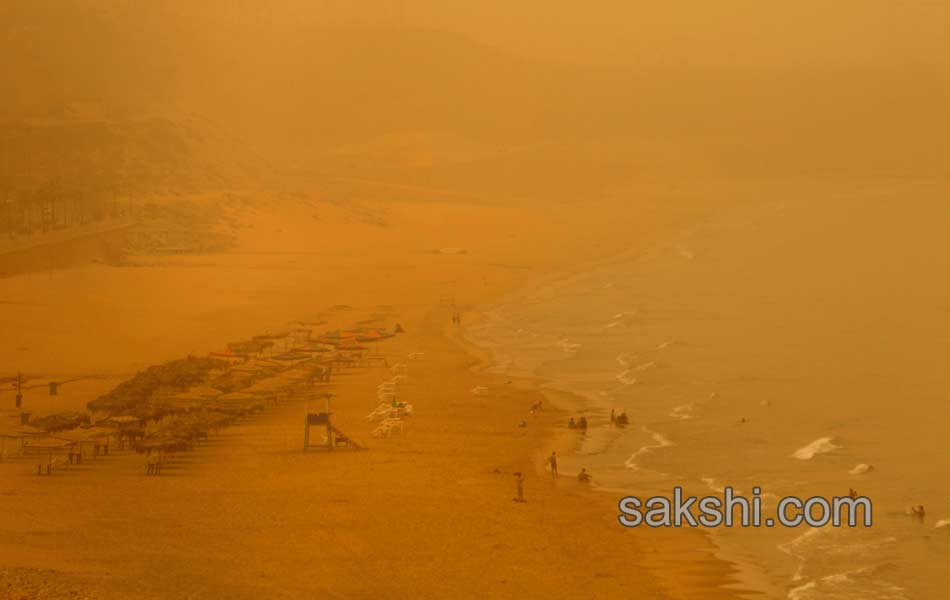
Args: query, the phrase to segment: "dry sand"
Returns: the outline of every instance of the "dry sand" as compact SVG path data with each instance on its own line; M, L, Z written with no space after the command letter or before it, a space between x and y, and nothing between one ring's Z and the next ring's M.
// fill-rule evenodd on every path
M533 417L526 410L541 394L476 373L479 359L458 343L450 321L450 299L471 308L515 287L630 246L632 232L662 229L703 213L700 206L659 213L642 202L639 215L663 215L638 222L548 206L543 223L532 210L476 206L397 205L380 214L385 226L348 219L340 209L322 205L322 219L304 219L314 205L260 211L237 253L181 260L182 265L117 269L97 265L41 277L0 280L0 295L15 302L2 312L13 343L4 348L4 364L20 362L38 373L109 372L102 389L147 364L224 346L227 341L299 318L310 318L334 303L352 304L359 310L330 317L331 325L344 325L387 304L393 307L387 322L403 322L409 333L379 347L394 357L425 353L411 368L410 398L417 411L404 437L375 441L365 416L375 405L374 389L390 372L379 367L336 377L334 409L340 428L371 447L365 452L301 452L304 399L293 399L223 433L195 451L179 455L161 477L145 477L142 457L120 453L43 478L32 475L32 465L22 461L0 464L0 596L13 598L404 597L575 597L726 598L731 566L713 558L709 538L694 531L625 530L616 524L616 497L587 489L568 472L555 482L544 471L544 457L553 449L569 453L578 441L561 427L569 414L553 407ZM89 382L54 399L27 397L48 410L79 406L101 390ZM514 503L514 470L527 472L526 504ZM93 281L95 290L57 301L61 287ZM432 251L444 247L465 248L466 254L444 255ZM109 322L109 309L119 310L124 319ZM489 388L485 396L469 393L477 384ZM615 207L619 214L631 215L632 207Z

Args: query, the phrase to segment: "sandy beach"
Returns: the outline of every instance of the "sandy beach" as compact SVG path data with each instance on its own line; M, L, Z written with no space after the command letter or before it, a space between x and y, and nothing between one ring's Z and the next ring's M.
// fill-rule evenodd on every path
M940 186L894 184L873 195L843 185L833 203L811 188L788 183L767 189L732 189L733 207L710 215L702 194L726 195L725 187L679 192L674 210L656 190L641 190L637 200L582 213L566 206L547 206L543 225L535 221L538 207L411 203L347 206L312 198L287 207L260 200L230 253L131 257L116 267L99 263L0 280L5 330L13 333L3 360L26 367L25 409L36 419L85 405L152 364L225 350L230 342L305 324L315 334L365 325L406 331L369 348L389 363L337 372L329 388L295 385L265 397L267 407L171 458L159 477L146 476L146 457L124 449L38 477L34 458L11 456L0 464L0 552L4 594L11 598L237 597L539 597L639 595L650 598L820 597L826 592L909 596L941 586L933 557L945 553L939 463L925 458L943 421L920 428L926 410L939 415L941 380L927 362L939 354L938 315L944 286L915 287L921 310L884 324L879 314L900 315L895 287L854 266L857 255L890 265L910 284L939 263ZM878 501L877 529L831 534L821 529L754 530L626 529L617 524L618 497L667 493L676 484L695 494L719 493L728 482L741 488L765 484L770 504L779 492L839 494L841 485L859 485ZM303 417L330 389L336 426L369 450L302 451ZM408 364L408 382L398 394L415 409L400 435L374 438L377 388L400 362ZM920 404L891 425L918 432L916 444L875 442L875 424L912 371ZM856 310L847 279L813 277L813 266L830 261L869 291L863 312ZM893 241L885 253L872 246L840 246L844 224ZM922 498L938 512L918 525L908 520L901 507ZM811 235L807 253L777 231L790 221ZM618 431L606 420L611 407L631 412L634 426ZM902 222L887 212L894 197L914 198ZM903 340L904 358L891 359L881 335ZM860 463L891 472L902 460L919 466L894 479ZM783 286L770 296L757 283L782 273ZM544 461L555 450L563 476L553 480ZM583 416L592 424L586 433L566 428L567 419ZM870 352L841 359L854 340L864 340ZM525 503L514 502L517 472L525 473ZM72 381L53 396L46 395L46 380ZM840 395L836 411L819 407L829 395ZM582 467L595 477L589 486L575 480ZM749 245L762 249L754 262L740 251ZM9 378L0 400L13 405ZM820 220L808 209L827 200Z
M365 416L376 406L375 386L392 374L381 366L335 376L333 409L340 427L370 450L302 453L302 417L308 394L296 392L275 407L220 432L194 450L175 455L160 477L146 477L144 457L124 450L38 478L29 459L0 463L3 595L13 598L112 597L298 597L315 593L331 597L523 597L634 594L654 598L725 598L732 567L715 559L708 536L690 531L627 531L616 524L616 497L591 491L568 472L555 482L545 471L545 458L553 449L568 457L579 440L562 426L570 413L552 406L533 416L527 409L543 396L533 386L481 373L485 357L462 342L450 316L456 309L477 320L477 305L544 274L549 265L569 256L580 266L629 243L620 224L609 238L593 216L589 228L552 213L552 225L532 232L538 251L524 244L526 234L512 235L524 217L509 209L450 207L440 211L408 205L390 209L386 228L344 222L325 207L326 218L275 237L260 213L239 251L179 265L110 268L92 264L101 292L67 306L29 304L31 295L89 273L63 270L49 277L0 281L17 314L6 311L9 330L27 332L10 324L32 314L38 328L51 312L71 310L78 328L43 337L35 330L14 345L32 373L92 372L100 376L49 398L31 390L25 404L38 412L80 407L141 367L193 352L221 349L228 340L292 320L331 316L327 327L346 327L385 306L387 327L402 323L407 333L378 345L391 362L418 352L424 355L411 363L408 396L416 412L403 436L376 440ZM88 318L110 295L108 285L146 295L123 279L138 276L143 285L165 285L165 294L142 306L122 331L143 336L141 346L110 338L106 330L92 342L96 321ZM243 297L197 275L206 260L254 271L256 290L237 282ZM326 240L332 230L340 243L314 259L306 253L310 239ZM359 273L349 268L346 247L377 248L373 261L363 253ZM527 503L514 503L516 471L524 472ZM553 256L546 240L564 239L567 227L577 234ZM163 311L182 325L149 322ZM354 308L344 313L327 313L328 306L346 303ZM66 339L95 343L96 356ZM271 299L263 305L241 303L259 294ZM278 292L292 281L298 292L290 298ZM436 251L451 244L466 254L443 254ZM316 275L298 265L319 259ZM191 290L185 303L172 287ZM418 220L422 216L439 221L439 228ZM53 363L48 362L50 347L59 348ZM275 212L275 221L296 222Z

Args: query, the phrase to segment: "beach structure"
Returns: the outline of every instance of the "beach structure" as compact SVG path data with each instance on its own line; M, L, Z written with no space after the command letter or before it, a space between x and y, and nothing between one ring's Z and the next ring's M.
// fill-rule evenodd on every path
M21 457L24 452L24 445L29 439L41 437L46 434L41 430L27 424L30 413L22 413L18 411L2 411L0 415L0 462L6 459Z
M390 417L382 420L373 432L373 437L378 438L390 437L394 435L400 435L404 433L404 423L403 419L396 417Z
M130 449L147 456L147 475L159 475L165 462L177 452L186 451L208 438L209 434L278 403L313 394L314 387L329 384L334 364L353 366L389 365L376 349L375 360L365 360L366 342L376 343L395 335L380 328L363 327L355 329L330 331L318 340L311 339L309 330L297 329L293 336L282 333L253 337L241 353L232 349L205 357L190 356L149 367L87 404L87 411L55 413L30 421L30 414L17 407L0 418L0 457L37 457L37 473L49 474L57 467L94 460L114 449ZM336 426L330 408L330 394L316 396L326 400L326 411L305 411L304 449L363 448ZM396 400L396 387L407 380L407 365L399 365L391 379L381 385L377 395L386 405L386 415L379 415L387 431L401 432L401 418L412 413L412 406ZM34 386L25 385L26 377L8 378L9 383L17 382L17 392L33 387L49 387L49 393L56 395L64 384L77 380L61 380ZM313 426L321 427L326 435L318 442L310 440ZM283 354L274 353L276 341L283 341ZM259 355L265 352L273 355L267 359Z
M79 452L78 443L62 438L47 435L29 438L23 442L22 449L23 456L36 458L37 475L51 475L54 468L80 462L77 456Z
M372 433L374 438L386 438L404 433L405 422L404 418L412 415L414 411L413 405L401 400L405 395L404 391L400 390L399 386L408 382L408 375L400 374L380 383L377 387L377 399L379 403L377 407L367 415L367 420L379 423ZM406 365L398 365L393 368L393 372L407 373Z
M340 330L328 331L315 340L318 344L333 348L335 352L331 362L340 367L361 367L388 366L388 359L379 353L378 342L395 336L395 332L388 332L383 329L374 327L362 327L351 330ZM372 349L365 344L373 344L372 352L367 352Z
M314 448L324 448L330 451L339 446L356 449L362 449L361 445L333 425L331 420L330 401L334 394L322 394L326 401L326 410L322 412L312 412L309 405L305 414L304 431L304 451ZM311 444L311 429L314 426L325 428L325 438L323 443L317 444Z
M97 426L108 427L112 429L116 438L119 449L134 448L138 440L144 436L144 427L142 419L131 415L118 415L103 419L97 422Z
M57 434L58 438L74 442L76 444L75 451L70 457L70 463L80 464L83 459L87 460L110 454L109 450L113 437L117 437L118 433L116 429L98 426L75 429Z
M18 372L16 382L15 408L19 409L22 408L22 404L23 398L22 390L23 386L22 385L23 381L22 374Z

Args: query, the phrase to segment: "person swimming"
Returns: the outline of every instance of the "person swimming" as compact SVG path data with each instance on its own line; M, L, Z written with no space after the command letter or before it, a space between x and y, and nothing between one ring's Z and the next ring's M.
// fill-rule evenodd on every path
M586 468L582 468L580 472L577 476L577 480L582 483L590 483L591 479L591 475L586 471Z

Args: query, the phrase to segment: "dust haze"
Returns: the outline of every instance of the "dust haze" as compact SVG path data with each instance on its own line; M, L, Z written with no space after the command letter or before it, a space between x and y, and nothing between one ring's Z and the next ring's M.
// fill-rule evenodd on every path
M633 596L647 598L938 598L950 584L942 567L950 554L950 487L947 483L949 288L947 284L950 156L950 7L940 1L722 2L371 0L5 0L0 6L0 533L0 598L361 597L400 598ZM699 495L761 486L766 497L867 494L877 511L872 529L719 530L625 530L615 522L618 497L669 493L677 485Z

